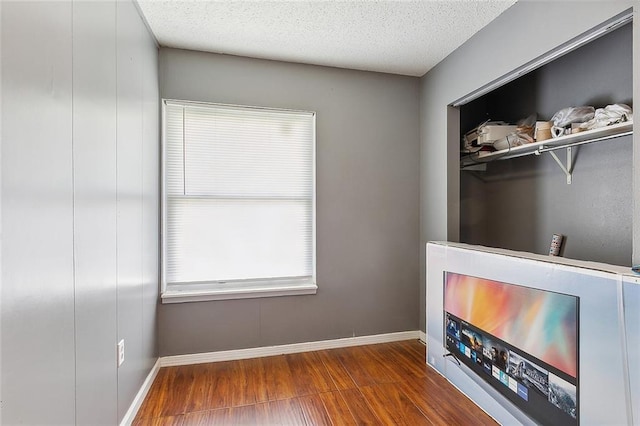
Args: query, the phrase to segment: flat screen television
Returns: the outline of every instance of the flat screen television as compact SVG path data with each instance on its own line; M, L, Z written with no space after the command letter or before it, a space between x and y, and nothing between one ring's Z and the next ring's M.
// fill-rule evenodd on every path
M579 425L579 298L571 295L537 289L450 272L444 272L444 344L447 351L517 406L523 412L535 421L545 425Z

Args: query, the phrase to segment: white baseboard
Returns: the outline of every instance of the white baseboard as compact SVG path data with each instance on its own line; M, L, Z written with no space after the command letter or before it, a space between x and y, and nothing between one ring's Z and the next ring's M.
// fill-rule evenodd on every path
M427 340L426 333L420 330L419 333L419 340L424 343L426 344Z
M243 359L277 355L355 346L390 342L415 339L426 340L426 336L420 330L345 338L312 342L289 344L274 346L252 348L194 354L160 357L159 362L161 367L185 365Z
M155 363L142 385L120 423L120 426L130 426L137 415L138 411L149 391L159 371L161 364L159 358Z

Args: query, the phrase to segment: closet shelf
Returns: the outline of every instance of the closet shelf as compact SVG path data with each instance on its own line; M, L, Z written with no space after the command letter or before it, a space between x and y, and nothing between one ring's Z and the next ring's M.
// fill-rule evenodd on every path
M563 148L568 148L579 145L610 140L623 136L631 135L633 132L633 120L609 126L554 138L534 143L526 144L511 148L493 152L481 151L463 156L460 160L460 166L462 169L473 165L514 158L529 155L539 155L542 153L552 151Z

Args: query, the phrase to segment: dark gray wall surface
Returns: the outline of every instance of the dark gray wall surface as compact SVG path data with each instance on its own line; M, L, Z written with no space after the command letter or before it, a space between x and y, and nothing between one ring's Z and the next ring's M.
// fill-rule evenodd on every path
M526 157L493 163L486 173L461 172L461 242L543 254L548 253L552 233L559 233L566 236L563 255L569 258L629 266L631 262L632 202L632 142L630 136L608 142L582 146L574 154L575 166L572 185L567 185L564 174L549 154L538 157ZM564 161L566 156L564 151L558 151L559 158Z
M415 78L251 59L197 52L162 48L160 52L160 79L161 97L168 98L317 111L317 277L318 291L315 295L161 305L159 312L160 355L183 354L272 345L413 330L418 326L418 281L419 113L419 80Z
M1 357L2 424L119 424L157 358L155 321L158 289L158 111L157 48L132 2L66 2L2 2L1 24L2 152L2 254ZM117 369L116 343L125 337L125 364Z
M424 260L426 242L432 240L458 240L460 227L459 216L461 200L459 162L459 138L448 132L450 115L447 105L572 39L618 14L633 7L638 14L638 2L630 0L605 2L520 0L426 74L421 81L421 215L421 299L425 301ZM640 209L633 210L634 250L639 246ZM634 23L634 52L638 52L638 19ZM636 167L633 171L634 181L638 182L640 170ZM421 311L421 330L425 329L425 312ZM633 63L633 74L638 75L638 60ZM636 134L633 143L637 152L640 139ZM636 96L640 90L637 84L633 89ZM633 199L639 199L636 188ZM581 167L579 162L576 171Z
M460 242L547 254L553 232L566 235L564 255L570 258L603 262L627 266L631 264L632 244L632 144L631 136L597 144L583 146L574 150L574 177L572 185L566 185L564 174L549 155L489 163L487 173L470 173L465 171L461 173ZM486 118L501 119L512 122L536 112L540 120L549 120L556 111L569 106L592 105L599 108L611 103L631 103L632 83L632 28L629 24L479 99L461 107L461 121L471 128ZM565 151L556 151L560 158L566 159Z

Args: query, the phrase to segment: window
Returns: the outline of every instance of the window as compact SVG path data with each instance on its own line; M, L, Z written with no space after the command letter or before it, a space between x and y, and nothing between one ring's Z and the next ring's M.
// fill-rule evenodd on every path
M315 113L309 112L165 100L163 106L163 303L175 302L315 293Z

